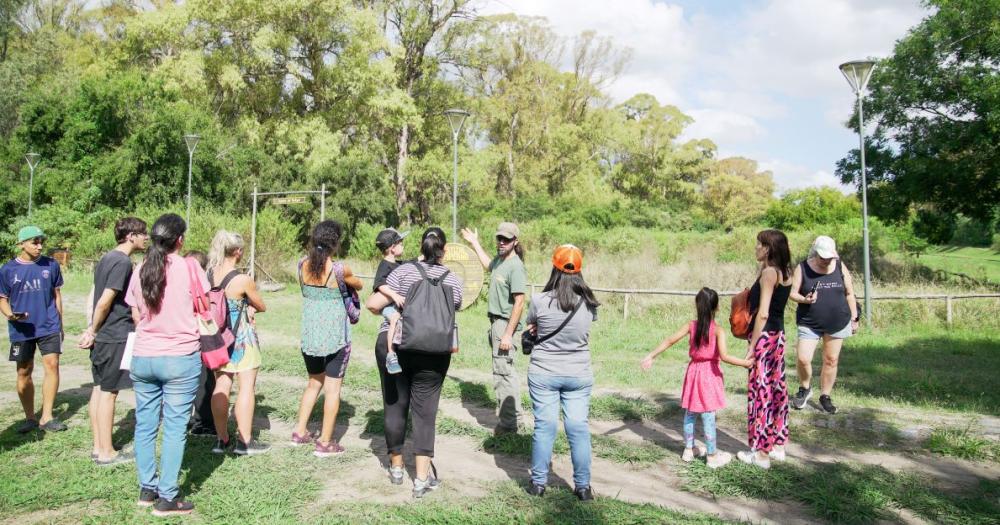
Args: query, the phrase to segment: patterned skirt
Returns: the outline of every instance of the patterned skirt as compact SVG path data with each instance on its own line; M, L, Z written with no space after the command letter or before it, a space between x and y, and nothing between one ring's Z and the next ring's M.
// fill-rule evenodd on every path
M754 349L755 365L749 369L747 417L748 421L748 444L752 450L770 452L774 446L783 445L788 441L788 393L785 378L785 337L783 331L763 332Z

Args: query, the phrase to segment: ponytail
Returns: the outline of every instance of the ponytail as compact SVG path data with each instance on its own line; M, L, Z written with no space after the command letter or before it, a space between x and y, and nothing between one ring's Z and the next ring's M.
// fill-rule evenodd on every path
M325 272L326 262L334 256L339 248L343 231L342 227L338 222L331 220L319 222L314 228L310 240L310 246L304 270L313 280L320 280Z
M140 281L143 300L152 313L159 313L166 283L167 256L176 251L178 242L186 230L186 224L180 216L171 213L160 216L153 225L151 232L151 243L147 251L145 259L140 272Z
M430 227L423 233L420 250L426 263L432 265L440 265L444 255L444 248L447 242L445 234L441 228L437 227Z
M709 331L718 306L718 293L712 289L704 287L697 294L695 298L697 315L696 330L694 336L694 341L697 346L701 346L707 344L710 338Z

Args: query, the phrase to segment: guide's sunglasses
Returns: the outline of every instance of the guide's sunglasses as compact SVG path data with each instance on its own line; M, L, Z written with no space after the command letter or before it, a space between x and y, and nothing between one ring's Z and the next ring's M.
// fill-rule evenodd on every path
M513 242L514 242L515 238L507 238L500 236L496 236L496 240L498 244L509 244Z

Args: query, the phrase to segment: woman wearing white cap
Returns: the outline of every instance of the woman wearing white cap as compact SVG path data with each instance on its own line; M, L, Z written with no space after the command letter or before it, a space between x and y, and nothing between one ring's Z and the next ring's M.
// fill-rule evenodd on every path
M838 412L830 397L837 373L839 356L844 340L858 331L859 317L851 274L839 257L834 240L827 236L818 236L814 242L807 259L798 265L794 272L791 299L798 303L796 318L798 327L797 356L797 371L801 387L791 401L792 406L797 409L803 408L811 397L812 361L818 343L823 340L823 360L820 378L820 405L825 412L832 414Z

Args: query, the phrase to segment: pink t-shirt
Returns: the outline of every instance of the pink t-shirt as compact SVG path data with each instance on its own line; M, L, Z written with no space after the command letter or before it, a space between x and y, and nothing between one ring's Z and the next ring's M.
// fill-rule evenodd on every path
M190 279L186 260L177 254L169 254L167 258L166 273L166 284L160 310L157 314L151 314L142 296L140 277L142 264L133 272L125 299L128 305L139 309L141 315L140 322L136 327L135 356L146 357L183 356L200 350L198 326L195 319L193 302L190 292ZM195 264L198 277L205 292L211 288L203 268Z

